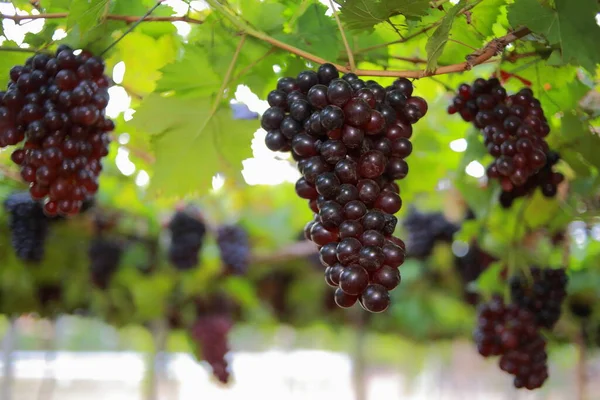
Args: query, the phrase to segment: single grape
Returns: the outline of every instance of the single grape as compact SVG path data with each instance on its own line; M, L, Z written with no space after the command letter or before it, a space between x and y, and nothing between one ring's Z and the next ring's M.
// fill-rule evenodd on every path
M321 247L319 251L319 259L323 265L329 267L334 266L338 262L337 257L337 243L329 243Z
M339 283L339 288L345 293L350 295L357 296L361 294L365 289L369 283L369 277L367 271L359 265L354 264L344 268L340 276Z
M390 301L389 293L387 289L383 286L379 284L370 284L365 288L360 297L360 303L363 308L367 311L374 313L379 313L385 311L389 307Z
M396 268L391 267L387 265L383 265L382 267L377 270L374 274L372 279L373 283L379 284L386 288L387 290L391 291L399 285L401 281L400 271Z
M335 303L340 307L343 308L348 308L352 306L357 302L358 296L348 295L350 294L345 293L342 289L338 287L335 291L334 296Z
M352 237L348 237L343 239L338 243L336 251L337 257L340 263L344 265L348 265L354 262L358 261L359 253L362 245L358 239Z

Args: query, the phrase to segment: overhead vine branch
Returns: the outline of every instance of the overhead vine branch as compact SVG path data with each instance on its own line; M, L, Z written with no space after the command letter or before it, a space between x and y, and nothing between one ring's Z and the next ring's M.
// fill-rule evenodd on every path
M30 20L47 19L63 19L68 17L68 13L39 13L41 14L21 15L14 15L0 14L0 20L11 20L17 23ZM189 17L190 16L151 16L144 18L143 22L185 22L193 24L202 24L204 21ZM103 18L106 20L122 21L128 23L136 23L142 16L118 15L108 14Z
M348 55L350 68L340 65L278 40L263 32L256 30L250 26L231 11L215 0L207 0L207 2L215 11L220 13L232 23L240 32L270 44L275 47L293 54L318 64L331 63L341 72L354 72L358 75L365 76L394 77L420 78L469 70L473 67L487 62L496 55L500 54L507 45L525 36L531 32L528 28L521 28L504 36L490 41L485 47L470 54L465 62L440 67L432 71L420 70L369 70L353 69L350 59L353 55L350 51ZM440 22L438 21L401 40L366 48L358 51L363 52L397 43L404 42L437 26ZM23 20L31 17L42 18L64 18L68 14L44 14L24 16L20 15L8 16L0 14L0 17L16 20ZM117 19L141 22L157 20L151 16L142 19L138 16L117 16ZM160 17L162 21L182 21L182 17ZM202 23L202 21L194 20L186 20L190 23ZM106 19L111 19L111 15L107 15Z

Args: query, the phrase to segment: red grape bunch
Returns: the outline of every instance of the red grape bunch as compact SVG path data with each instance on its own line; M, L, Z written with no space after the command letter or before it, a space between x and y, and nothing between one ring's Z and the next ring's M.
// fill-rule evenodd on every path
M515 377L513 383L516 388L526 388L530 390L540 388L548 377L546 342L540 332L535 320L535 315L531 312L521 308L515 304L505 305L501 297L495 296L491 301L482 305L478 311L478 326L474 333L474 336L478 350L483 357L500 356L499 365L501 369Z
M393 236L397 221L394 215L402 206L398 185L394 181L405 177L409 171L405 158L412 153L412 125L427 113L427 104L424 99L414 96L411 82L401 77L386 89L374 81L363 81L351 72L341 76L332 64L324 64L316 71L303 71L296 78L288 77L280 79L275 90L269 92L268 101L271 107L263 113L261 125L267 132L265 141L268 148L274 151L291 152L303 176L296 182L296 194L307 201L316 218L305 226L305 237L318 245L322 264L326 267L325 278L329 285L336 288L334 296L337 304L342 308L350 307L358 301L366 311L381 312L388 308L390 301L389 294L400 282L399 266L404 262L405 247L403 241Z
M229 350L228 335L233 325L231 318L224 314L210 314L199 317L191 327L191 338L199 347L201 358L205 360L211 366L213 374L220 382L225 383L229 381L230 374L227 361L225 357Z
M0 93L0 147L17 145L24 141L23 145L12 152L11 160L21 167L21 177L30 184L30 196L36 200L45 200L44 211L48 216L63 215L75 215L80 211L83 201L94 195L98 189L97 179L102 169L101 159L107 155L110 139L109 132L114 129L114 122L104 116L109 99L108 91L109 79L104 74L104 62L87 51L75 55L72 49L61 44L54 55L40 53L28 59L25 64L13 67L10 72L10 80L7 90Z
M557 162L557 154L550 152L545 138L551 131L539 101L528 87L509 97L497 78L486 79L478 78L471 85L463 84L459 86L457 95L448 109L449 114L459 113L465 121L471 122L482 131L484 142L488 151L495 159L487 168L487 174L490 179L499 179L503 191L500 203L505 207L510 207L514 199L530 193L539 186L546 197L553 197L556 193L556 187L563 179L562 174L552 172L552 165Z

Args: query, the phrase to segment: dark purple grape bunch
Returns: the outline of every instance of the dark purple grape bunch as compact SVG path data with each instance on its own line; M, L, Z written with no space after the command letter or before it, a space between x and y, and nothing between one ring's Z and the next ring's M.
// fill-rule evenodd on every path
M566 295L566 288L568 281L568 277L564 268L558 269L541 269L537 267L531 267L530 272L531 276L519 275L512 276L509 281L512 301L520 307L534 313L537 325L548 329L552 329L561 316L562 305Z
M4 206L8 216L8 226L11 236L11 244L18 258L24 261L32 263L37 263L41 262L44 256L45 248L45 242L48 235L50 220L43 212L42 206L31 198L27 192L17 192L8 196L4 202Z
M88 256L90 260L90 274L91 280L95 287L102 290L106 290L110 283L120 264L123 252L123 246L119 241L99 235L91 241L88 250Z
M85 50L76 55L68 46L60 45L54 55L39 53L28 59L25 64L13 67L10 72L10 80L7 90L0 93L0 147L15 146L24 141L23 145L14 150L11 156L12 161L20 166L22 179L30 185L30 196L36 200L45 200L44 211L49 216L61 215L68 216L79 213L84 201L94 195L98 189L98 177L102 169L101 161L109 152L110 132L114 130L114 122L104 116L109 99L108 89L109 79L104 73L104 61Z
M283 78L268 96L270 107L262 116L262 126L267 132L265 141L268 148L274 151L291 151L303 176L296 182L296 193L307 201L316 218L305 227L305 237L318 245L327 283L335 289L335 301L342 308L350 307L358 301L369 312L381 312L388 308L390 301L389 294L400 282L399 266L404 262L404 243L393 235L397 221L393 214L399 211L402 204L396 180L402 179L408 174L408 165L404 159L412 153L412 126L427 113L427 104L424 99L414 96L412 83L404 78L398 79L386 89L374 81L363 81L351 72L341 76L332 64L324 64L316 71L304 71L295 78Z
M503 208L510 208L517 198L525 197L532 194L538 187L546 198L551 198L555 197L558 191L558 185L565 179L562 173L553 171L553 167L559 162L560 158L558 153L550 150L546 155L547 159L546 165L538 172L530 177L523 186L513 188L513 191L502 191L500 195L500 203Z
M413 258L424 259L430 256L436 243L441 242L451 243L453 239L454 234L460 229L459 226L447 220L443 213L438 212L428 213L421 212L413 207L404 219L402 224L407 233L406 242L406 246L407 256Z
M183 271L191 269L197 266L199 262L199 257L204 241L207 229L200 216L192 215L185 211L177 211L174 215L169 223L168 228L171 234L171 239L168 251L168 257L171 263L179 270Z
M511 192L516 189L522 187L548 163L549 148L545 138L551 131L539 101L534 97L531 89L524 88L509 97L497 78L485 79L477 78L471 86L466 84L460 85L457 95L448 109L449 114L459 113L465 121L471 122L482 131L485 144L489 153L496 159L487 167L487 176L491 179L498 179L504 192Z
M514 376L513 384L517 388L525 388L529 390L540 388L548 377L546 342L540 332L533 313L514 304L506 305L500 296L494 296L489 302L481 305L478 310L478 325L474 333L474 338L479 352L483 357L501 356L499 362L500 369Z
M224 225L217 228L217 243L226 274L238 275L242 275L247 272L250 262L251 250L248 232L241 225Z
M229 368L226 356L229 351L228 335L233 325L231 318L227 314L212 313L205 315L199 316L193 324L191 328L191 338L197 344L199 352L197 355L198 359L203 359L211 366L212 372L214 377L224 384L228 383L230 376Z

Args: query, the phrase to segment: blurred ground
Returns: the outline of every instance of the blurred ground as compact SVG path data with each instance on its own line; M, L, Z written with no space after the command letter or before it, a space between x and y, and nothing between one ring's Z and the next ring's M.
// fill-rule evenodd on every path
M255 398L285 400L307 399L328 400L333 398L356 399L352 382L352 361L344 354L312 350L272 351L257 353L235 353L232 358L235 380L228 389L215 384L204 365L196 363L188 354L170 354L164 374L158 373L158 400L188 400L197 399L226 400ZM534 393L518 392L512 388L510 377L498 370L494 362L481 359L470 343L456 343L452 347L451 356L441 358L433 345L423 367L416 376L411 377L410 366L386 367L368 366L365 375L367 400L503 400L563 400L574 399L576 390L574 369L564 365L551 364L551 378L542 390ZM131 352L60 352L46 360L46 352L15 352L15 376L13 400L72 400L87 399L133 400L142 399L145 371L144 355ZM600 358L596 357L588 361L588 399L593 399L600 388L596 371L600 369ZM562 349L568 353L575 349Z

